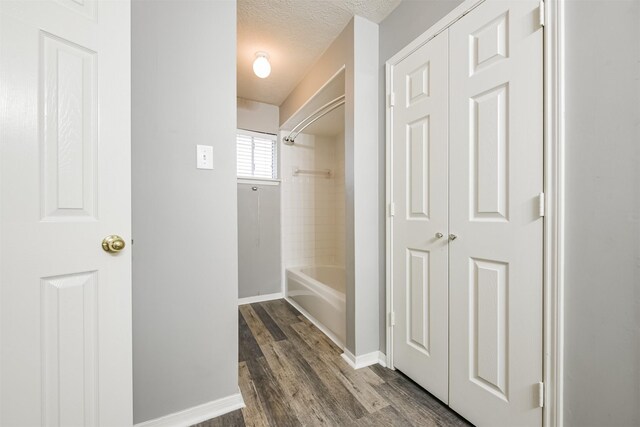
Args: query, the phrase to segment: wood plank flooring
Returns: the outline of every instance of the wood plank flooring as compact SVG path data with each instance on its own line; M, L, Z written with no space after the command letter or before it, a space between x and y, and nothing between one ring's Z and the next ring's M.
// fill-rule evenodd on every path
M239 426L258 427L318 426L469 426L467 422L399 372L383 368L378 365L354 371L341 357L341 350L284 299L239 306L239 385L247 407L199 424L195 427Z

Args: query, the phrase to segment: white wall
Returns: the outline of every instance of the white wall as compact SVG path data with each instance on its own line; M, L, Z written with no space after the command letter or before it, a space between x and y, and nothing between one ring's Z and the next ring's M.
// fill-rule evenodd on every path
M378 185L379 203L378 207L379 213L378 233L379 243L378 261L379 275L379 339L380 351L386 351L386 264L385 245L386 227L385 220L386 216L385 171L385 138L386 134L385 125L385 113L386 109L385 94L385 62L460 4L463 0L403 0L400 4L380 25L379 62L379 107L378 111L379 119L379 139L378 148L380 157L378 172L380 178Z
M181 0L148 1L134 0L132 6L132 124L133 286L134 416L136 423L179 411L237 393L237 229L235 159L236 95L236 6L235 0L215 1ZM196 144L214 145L214 170L196 170Z
M379 350L379 309L378 288L380 279L378 265L379 232L378 227L378 141L378 25L356 15L280 107L280 121L283 125L328 81L344 67L345 77L345 212L346 219L345 228L346 241L345 253L347 304L347 337L346 348L356 356Z
M237 127L241 129L264 133L277 134L279 130L279 107L274 105L254 101L241 98L237 98Z
M566 120L565 280L564 421L566 426L640 426L640 2L633 0L614 1L567 1L565 10Z

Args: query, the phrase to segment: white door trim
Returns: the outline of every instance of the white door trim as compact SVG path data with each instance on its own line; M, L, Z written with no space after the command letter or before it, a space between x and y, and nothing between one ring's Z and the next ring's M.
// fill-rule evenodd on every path
M545 123L544 138L544 183L546 203L544 234L544 278L543 293L544 339L543 376L545 384L543 427L562 427L563 318L564 273L563 269L564 249L564 148L565 144L564 127L564 0L546 0L544 35L544 119ZM392 87L394 67L406 57L477 7L486 0L466 0L387 61L385 66L386 92L386 198L385 203L386 221L386 362L388 367L393 369L393 329L391 325L393 285L392 274L393 228L391 203L393 199L392 114Z
M544 119L545 123L544 138L544 174L546 201L544 241L544 278L543 327L544 339L543 376L545 384L545 391L543 413L543 426L548 427L559 427L563 425L563 391L564 299L564 185L565 166L564 159L565 135L564 99L565 87L564 64L564 0L546 0L544 36Z

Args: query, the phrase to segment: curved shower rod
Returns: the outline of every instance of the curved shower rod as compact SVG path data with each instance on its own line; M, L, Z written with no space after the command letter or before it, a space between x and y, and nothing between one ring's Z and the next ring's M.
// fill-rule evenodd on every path
M299 123L292 129L288 136L283 139L283 142L287 145L293 145L296 137L306 128L325 115L339 107L345 104L345 95L342 95L320 107Z

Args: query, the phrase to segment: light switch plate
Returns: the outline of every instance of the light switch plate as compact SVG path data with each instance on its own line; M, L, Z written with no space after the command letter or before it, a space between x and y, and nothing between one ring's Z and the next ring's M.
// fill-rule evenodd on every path
M197 145L197 168L200 169L209 169L209 170L213 169L213 147L206 145Z

